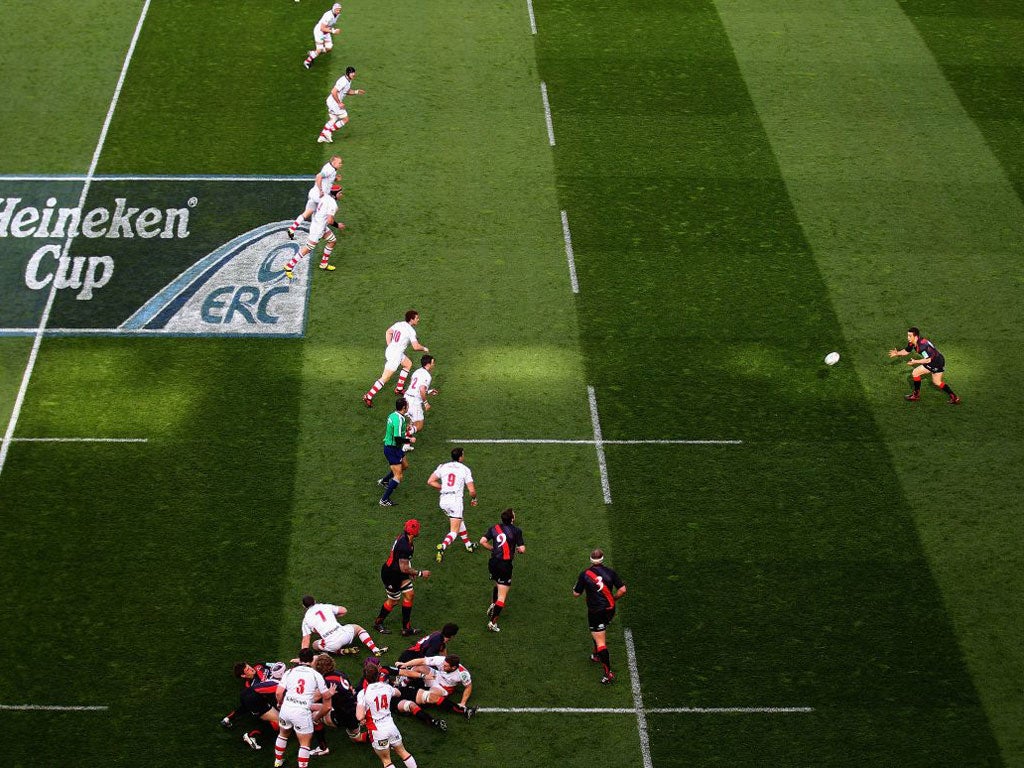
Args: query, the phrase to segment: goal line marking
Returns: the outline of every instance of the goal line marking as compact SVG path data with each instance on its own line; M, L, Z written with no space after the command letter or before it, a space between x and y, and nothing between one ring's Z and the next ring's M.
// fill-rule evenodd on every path
M107 711L110 707L95 705L73 706L51 705L43 705L21 704L17 705L9 704L0 704L0 711L44 711L67 712Z

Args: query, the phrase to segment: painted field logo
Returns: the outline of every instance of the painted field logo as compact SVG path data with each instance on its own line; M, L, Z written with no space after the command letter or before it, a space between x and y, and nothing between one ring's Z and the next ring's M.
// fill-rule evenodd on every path
M308 284L308 260L301 261L295 271L295 279L290 281L285 277L283 267L298 251L298 245L287 239L286 232L290 221L263 225L235 238L204 257L170 283L118 327L123 332L187 335L235 334L299 336L303 332Z

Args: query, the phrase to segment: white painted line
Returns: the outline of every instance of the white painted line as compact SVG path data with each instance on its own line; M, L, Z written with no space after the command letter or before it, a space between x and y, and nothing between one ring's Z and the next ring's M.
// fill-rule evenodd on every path
M647 714L807 714L815 712L814 707L662 707L660 708L646 708L642 710ZM620 714L637 715L637 708L593 707L480 707L477 713L514 714Z
M599 466L602 491L605 505L610 505L612 501L602 435L597 408L596 394L593 386L588 385L587 389L594 437L594 442Z
M20 438L12 438L12 442L21 442L42 443L46 442L69 443L148 443L148 439L142 438L87 438L83 437L75 438L68 437L62 438L31 438L24 437Z
M207 174L185 175L134 175L96 174L91 177L91 182L152 182L169 181L173 182L194 181L257 182L306 182L312 177L297 175L225 175ZM84 175L0 175L0 182L72 182L85 181L88 177Z
M27 365L22 378L6 432L0 445L0 473L2 473L24 401L27 389L38 355L41 344L57 292L57 280L53 280L34 340ZM131 59L138 41L143 24L147 15L151 0L145 0L144 4L121 69L120 73L83 185L78 204L79 210L84 210L84 206L119 98ZM67 258L74 235L69 233L61 254L62 259Z
M537 30L532 0L526 0L529 16L531 34L535 35L537 34Z
M627 661L630 674L632 694L635 706L641 753L644 768L652 768L649 737L640 681L632 632L627 626L624 630L624 636L627 654Z
M555 141L552 118L548 97L546 83L542 81L540 84L542 98L549 141L550 146L555 146Z
M544 439L522 438L500 438L498 439L450 439L446 442L456 444L460 443L471 444L554 444L577 445L596 445L595 439ZM604 439L602 445L743 445L743 440L672 439L656 439L624 440Z
M106 711L110 708L107 706L72 706L50 705L30 705L26 704L16 705L0 704L0 711L46 711L69 712L100 711Z
M568 221L567 212L563 210L561 213L561 217L565 247L568 262L572 291L575 295L579 293L579 288L574 258L574 254Z

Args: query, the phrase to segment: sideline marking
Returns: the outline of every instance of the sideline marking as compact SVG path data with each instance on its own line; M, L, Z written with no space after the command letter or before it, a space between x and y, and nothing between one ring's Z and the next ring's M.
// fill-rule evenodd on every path
M550 146L555 146L555 139L553 129L553 125L548 96L546 84L543 80L540 85L546 123Z
M120 175L110 174L78 175L53 175L37 174L35 175L0 175L0 182L64 181L69 182L90 180L103 182L110 181L124 182L153 181L214 181L237 182L297 182L306 181L311 177L298 175L219 175L215 174L171 175L162 174L152 175Z
M23 437L19 438L12 438L11 442L30 442L34 443L53 442L69 443L80 442L113 443L148 443L148 439L144 438L99 438L77 437L70 437L34 438Z
M566 210L561 210L561 217L565 246L569 269L572 291L575 295L579 293L579 288L574 258L574 253Z
M636 657L631 628L625 627L624 634L628 664L630 674L632 694L636 713L641 752L644 768L652 768L648 730Z
M28 384L31 378L48 321L57 292L57 280L54 278L36 331L33 344L12 411L8 426L0 446L0 473L2 473L24 401ZM126 76L128 68L139 38L143 24L147 15L151 0L145 1L122 66L119 76L83 185L78 204L79 209L84 209L86 199ZM74 236L69 233L61 253L61 258L67 258Z
M537 30L532 2L532 0L526 0L529 16L531 34L535 35L537 34Z
M808 714L816 712L813 707L661 707L643 709L646 714ZM516 714L623 714L636 715L638 711L634 708L597 707L480 707L477 713Z
M66 711L70 712L89 711L107 711L110 707L94 705L74 706L48 705L34 705L28 704L16 705L0 704L0 711Z
M595 389L589 384L587 388L594 438L594 442L599 466L601 485L605 504L609 506L612 502L602 435L598 414Z
M617 440L612 439L602 440L603 445L743 445L743 440L668 439ZM556 444L579 445L594 445L595 441L591 439L564 439L501 438L497 439L448 439L448 443L485 444Z

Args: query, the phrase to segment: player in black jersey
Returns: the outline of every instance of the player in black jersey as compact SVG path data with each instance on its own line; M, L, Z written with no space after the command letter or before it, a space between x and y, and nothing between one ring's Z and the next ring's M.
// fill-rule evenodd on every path
M955 405L960 404L961 400L947 384L943 382L945 363L944 357L934 345L928 339L921 337L920 330L916 327L910 327L907 332L907 346L901 349L891 349L888 354L890 358L910 355L915 352L924 356L909 362L908 366L914 366L912 372L913 386L912 393L904 396L907 401L916 401L920 399L921 380L926 374L930 374L934 385L947 394L949 404Z
M242 681L243 687L240 695L239 706L220 721L225 728L233 728L235 716L240 712L249 713L259 724L268 723L274 731L278 731L278 712L276 706L276 689L278 682L287 666L282 662L267 662L252 664L245 662L239 662L234 665L234 676ZM258 727L243 734L241 739L254 750L262 749L257 739L262 729Z
M626 594L626 586L614 570L603 564L604 554L601 549L594 549L590 558L591 566L580 573L573 591L575 597L586 594L589 625L593 640L594 650L590 660L602 663L604 673L600 683L607 684L614 682L615 676L610 665L610 656L606 646L606 629L613 619L616 611L616 601Z
M392 632L384 626L384 622L397 603L401 600L402 608L402 636L410 636L419 634L423 631L411 625L411 614L414 598L413 578L427 579L430 575L430 570L415 570L410 563L414 552L413 540L420 534L420 524L418 520L412 519L406 522L402 533L395 539L386 561L381 568L381 577L386 593L386 598L374 623L374 630L384 635Z
M441 630L433 632L422 638L400 654L398 661L407 661L428 656L446 655L449 641L459 632L459 625L452 623L448 623L443 626Z
M492 526L480 540L480 545L491 552L488 565L491 580L495 582L492 593L492 600L487 612L488 621L487 629L493 632L500 632L498 619L506 603L511 583L514 558L516 554L523 554L526 550L522 530L514 525L515 514L512 508L502 511L500 524Z

